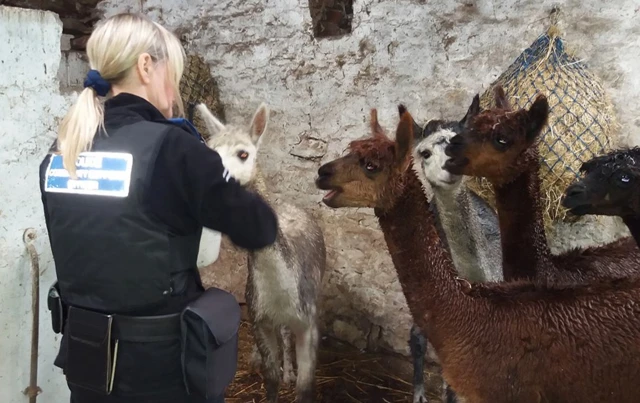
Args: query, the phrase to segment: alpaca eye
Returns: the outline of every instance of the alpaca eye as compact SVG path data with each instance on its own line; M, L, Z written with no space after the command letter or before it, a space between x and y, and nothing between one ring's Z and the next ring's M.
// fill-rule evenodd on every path
M377 166L369 162L369 163L366 164L365 167L369 172L373 172L377 170Z
M631 179L629 175L625 174L622 174L620 177L620 181L624 183L629 183Z
M432 154L431 151L428 150L424 150L420 152L421 157L426 160L426 159L430 158Z
M496 140L497 143L501 145L506 145L507 143L507 141L502 137L498 137Z
M244 161L248 158L249 154L245 151L239 151L237 155L240 160Z

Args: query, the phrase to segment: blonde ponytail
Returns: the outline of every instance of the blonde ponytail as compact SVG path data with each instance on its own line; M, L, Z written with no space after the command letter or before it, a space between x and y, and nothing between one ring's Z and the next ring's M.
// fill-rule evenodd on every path
M167 76L176 93L176 101L180 114L184 113L183 103L179 93L180 80L183 73L185 53L178 38L160 25L141 15L125 13L113 16L97 24L88 41L86 50L91 69L83 90L60 124L57 142L58 152L62 155L64 167L72 178L76 180L76 163L81 153L90 150L97 131L104 131L104 111L102 101L97 97L107 95L110 84L119 84L128 78L129 73L137 63L138 57L143 53L148 53L158 62L166 62L169 74Z
M58 149L63 157L63 165L73 179L77 179L76 172L76 161L81 153L90 149L95 135L99 128L104 129L104 112L102 103L100 102L94 89L90 88L85 88L79 95L75 103L61 122L57 143Z

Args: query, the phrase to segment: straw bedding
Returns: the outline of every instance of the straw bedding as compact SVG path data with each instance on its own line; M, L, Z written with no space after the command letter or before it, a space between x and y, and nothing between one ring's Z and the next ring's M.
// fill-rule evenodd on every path
M410 358L387 353L367 353L330 338L324 338L320 345L318 366L316 371L317 383L317 403L403 403L412 402L411 367ZM227 390L225 402L230 403L252 403L265 402L265 393L262 379L258 372L250 367L249 360L252 351L253 341L248 322L242 321L240 332L238 369L234 381ZM440 390L441 379L436 366L425 365L425 384L430 402L440 402L440 397L436 395ZM279 403L293 403L295 399L295 388L293 384L286 389L280 388Z
M544 224L548 228L557 220L571 221L576 217L569 217L567 210L560 205L561 198L567 186L579 176L579 169L582 162L611 150L615 132L618 127L612 105L598 78L588 71L587 66L568 51L555 25L551 25L547 32L535 40L491 85L480 98L482 108L494 107L493 88L501 83L513 107L529 108L538 92L545 94L549 100L550 112L548 124L541 135L538 145L541 165L540 171ZM486 179L472 178L467 184L495 208L494 192Z

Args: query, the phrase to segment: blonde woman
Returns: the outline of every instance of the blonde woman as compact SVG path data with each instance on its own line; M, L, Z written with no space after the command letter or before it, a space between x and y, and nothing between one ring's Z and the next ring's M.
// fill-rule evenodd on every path
M155 402L223 402L224 391L236 372L237 332L240 316L238 303L229 293L215 288L204 291L196 265L202 226L227 234L236 245L248 249L259 249L275 242L278 220L269 206L258 196L244 189L228 174L219 155L171 120L174 105L183 112L178 87L183 70L184 52L176 37L158 24L140 15L120 14L98 23L86 46L91 69L81 93L61 124L57 140L40 166L42 200L58 281L50 288L49 299L54 331L63 335L60 350L54 364L64 370L71 393L71 402Z

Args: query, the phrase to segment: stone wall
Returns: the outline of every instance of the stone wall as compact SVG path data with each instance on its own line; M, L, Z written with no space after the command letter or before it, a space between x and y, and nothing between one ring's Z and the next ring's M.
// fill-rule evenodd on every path
M44 402L61 402L69 400L69 394L62 371L52 365L61 339L51 331L50 315L46 303L47 290L55 279L55 272L45 225L39 189L38 166L55 138L58 123L73 99L73 94L61 96L59 79L62 24L56 13L0 6L0 111L0 165L2 172L0 183L0 359L0 401L10 403L27 402L28 398L21 393L29 384L29 365L32 326L30 261L22 240L23 232L30 227L36 230L35 248L39 254L40 272L40 305L38 386L43 390L37 401ZM68 77L68 69L63 68L60 77Z
M640 121L634 113L640 109L640 76L631 69L640 61L640 50L629 41L640 33L637 1L628 0L607 6L596 0L537 1L460 1L430 2L411 0L386 1L382 0L332 1L281 0L276 2L249 0L190 1L158 0L137 1L105 0L99 6L108 16L121 11L142 11L188 37L189 48L204 57L218 83L227 121L248 121L261 100L270 103L273 121L261 152L268 182L276 200L291 200L318 213L326 233L330 267L324 286L325 330L360 347L384 347L405 353L410 317L375 217L368 209L330 210L320 203L321 194L312 183L319 165L340 155L349 141L368 134L367 116L371 107L378 107L381 122L392 134L397 122L396 104L404 102L420 123L435 117L460 118L476 92L482 92L546 27L546 18L554 4L560 4L565 39L603 80L615 103L625 142L640 143ZM626 233L626 229L611 220L590 222L558 227L551 240L555 250L563 250L574 244L596 244ZM245 276L244 254L232 251L224 240L219 261L203 274L210 284L232 285L240 299ZM317 21L322 20L333 31L318 35ZM330 13L352 4L353 9L342 14ZM316 12L323 5L324 15Z

